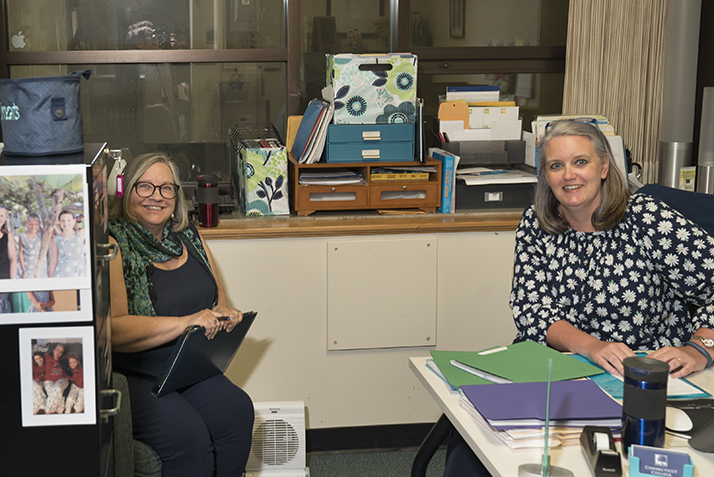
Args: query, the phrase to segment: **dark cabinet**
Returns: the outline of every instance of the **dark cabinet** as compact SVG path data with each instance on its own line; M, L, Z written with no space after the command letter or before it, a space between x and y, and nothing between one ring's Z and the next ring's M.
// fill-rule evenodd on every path
M28 210L22 211L22 196L6 180L14 166L27 166L31 172L46 180L47 166L58 164L76 164L78 170L86 172L86 184L83 188L88 214L76 213L75 220L82 222L85 236L85 280L81 282L85 288L72 291L62 290L64 296L75 294L78 312L86 319L63 321L61 312L22 313L23 309L0 315L0 361L4 370L0 393L0 474L10 476L113 476L112 455L112 415L117 400L112 389L111 337L109 306L108 262L116 253L108 244L107 217L108 212L106 144L86 144L84 153L33 158L13 156L0 156L0 203L4 202L10 219L19 219L9 225L19 231L25 228L19 217L26 217ZM28 421L28 393L32 388L23 367L31 354L28 350L50 340L24 339L29 336L74 336L74 330L83 330L76 334L85 338L79 341L84 369L84 410L76 406L67 414L52 415L32 412ZM16 293L17 279L5 285ZM64 342L67 349L73 348L74 342Z

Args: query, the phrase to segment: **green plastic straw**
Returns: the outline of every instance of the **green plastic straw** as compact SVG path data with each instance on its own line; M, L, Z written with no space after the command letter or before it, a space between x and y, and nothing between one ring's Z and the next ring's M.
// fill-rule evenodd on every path
M548 477L549 457L548 451L549 439L549 430L550 408L551 379L552 373L552 359L548 359L547 385L546 404L544 438L544 445L543 466L542 477Z

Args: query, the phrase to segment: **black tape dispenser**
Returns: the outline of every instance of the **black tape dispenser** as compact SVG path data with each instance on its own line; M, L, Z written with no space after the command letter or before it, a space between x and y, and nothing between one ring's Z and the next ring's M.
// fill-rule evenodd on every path
M616 450L615 443L609 428L597 426L585 426L581 434L580 439L582 449L589 466L592 472L595 477L605 477L622 476L622 467L620 455Z

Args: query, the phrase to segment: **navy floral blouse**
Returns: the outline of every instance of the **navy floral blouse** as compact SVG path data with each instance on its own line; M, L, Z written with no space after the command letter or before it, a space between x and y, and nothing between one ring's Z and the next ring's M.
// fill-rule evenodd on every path
M699 327L714 328L714 238L664 203L645 194L634 194L630 199L624 220L618 226L606 231L587 233L571 230L559 235L549 235L540 227L533 207L525 210L516 233L514 275L510 303L518 333L515 342L529 340L546 344L546 334L550 325L559 320L566 320L577 328L601 340L625 342L633 350L653 350L665 346L682 346ZM691 316L686 301L700 308Z

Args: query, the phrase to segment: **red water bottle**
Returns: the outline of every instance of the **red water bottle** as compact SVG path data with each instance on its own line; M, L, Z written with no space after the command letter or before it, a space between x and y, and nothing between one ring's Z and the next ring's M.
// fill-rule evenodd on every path
M200 226L205 227L215 227L218 223L218 180L216 174L197 175L198 186L196 190L198 206L198 221Z

